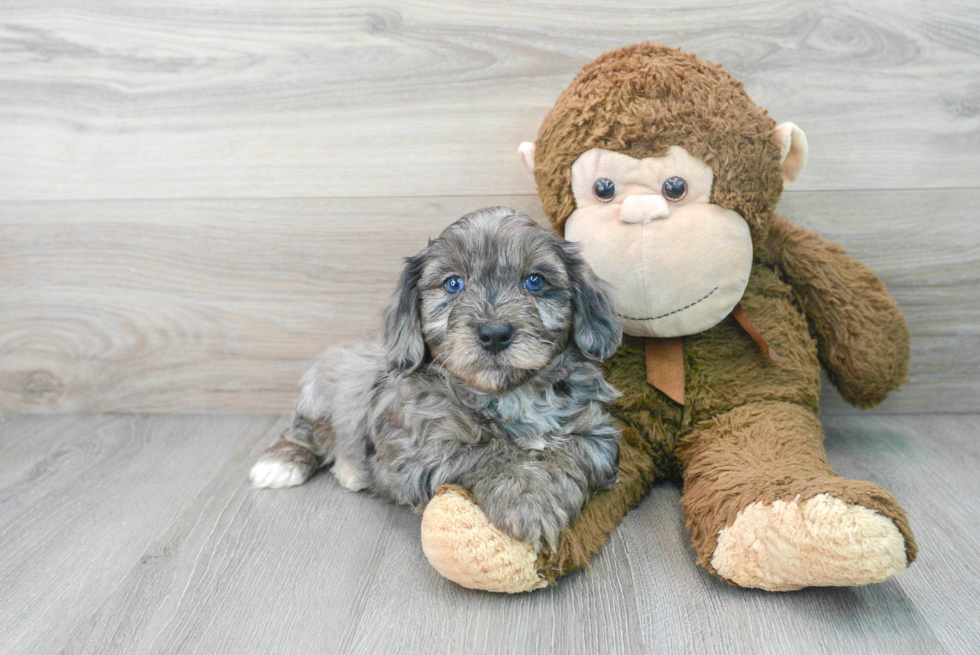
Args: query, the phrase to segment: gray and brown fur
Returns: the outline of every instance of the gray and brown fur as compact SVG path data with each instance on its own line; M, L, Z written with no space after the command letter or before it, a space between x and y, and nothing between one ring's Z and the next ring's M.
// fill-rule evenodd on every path
M613 487L618 476L620 433L604 406L619 395L604 379L596 363L610 357L620 345L621 333L599 281L572 246L519 213L502 207L476 211L455 222L416 256L408 258L396 290L384 312L384 340L336 347L325 352L304 378L293 423L252 469L255 486L289 486L306 481L318 467L330 464L341 483L351 489L365 489L421 511L441 484L458 484L472 491L481 507L498 527L538 548L557 545L558 535L575 520L592 493ZM477 325L486 321L504 321L513 326L513 339L505 349L495 353L479 344ZM545 288L536 293L525 290L523 282L532 272L544 276ZM464 291L451 295L442 286L453 274L464 278Z

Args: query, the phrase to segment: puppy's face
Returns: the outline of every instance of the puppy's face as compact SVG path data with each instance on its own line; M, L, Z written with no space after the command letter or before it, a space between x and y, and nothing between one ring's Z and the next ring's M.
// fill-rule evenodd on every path
M433 359L471 387L489 393L516 386L541 369L565 348L573 319L569 276L554 239L542 229L524 222L487 217L455 224L428 248L418 285L421 290L421 329Z
M494 394L518 386L546 366L559 353L573 344L591 359L605 359L618 348L621 333L598 281L572 247L523 215L504 208L494 208L467 215L449 227L418 256L409 259L400 286L387 310L385 342L388 347L389 368L415 369L427 356L474 389Z

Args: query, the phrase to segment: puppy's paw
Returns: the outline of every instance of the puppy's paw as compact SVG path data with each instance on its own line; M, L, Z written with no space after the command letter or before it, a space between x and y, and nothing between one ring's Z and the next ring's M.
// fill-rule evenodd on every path
M262 456L249 471L249 477L254 488L281 488L301 485L309 478L310 472L307 467L299 463L283 460L277 457Z
M364 473L358 469L356 465L345 459L338 457L335 462L331 470L338 481L344 488L350 491L357 492L368 488L369 484Z
M468 588L494 592L513 593L529 591L546 586L548 582L536 568L537 554L531 546L510 536L494 525L476 503L472 495L463 488L453 485L442 485L423 513L421 534L423 550L430 564L444 577Z
M512 536L529 544L538 552L546 546L552 549L556 547L559 534L574 521L585 501L584 495L578 486L570 482L559 487L553 485L543 489L531 483L512 482L502 483L498 483L474 491L480 506L494 524Z
M552 548L557 544L557 540L563 526L568 524L567 517L560 509L543 506L534 507L528 504L521 504L508 507L498 507L487 508L487 512L494 524L501 527L504 531L516 538L528 544L537 552L546 546Z

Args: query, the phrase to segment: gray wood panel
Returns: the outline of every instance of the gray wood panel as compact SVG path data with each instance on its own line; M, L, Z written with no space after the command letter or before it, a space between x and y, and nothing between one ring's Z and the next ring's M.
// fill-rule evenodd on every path
M356 199L10 202L0 204L0 407L8 411L287 411L293 404L298 380L320 349L375 328L378 311L391 290L403 257L414 253L455 218L482 205L507 204L544 219L536 196L464 197ZM980 353L975 345L980 329L980 232L976 229L980 191L789 192L781 207L787 216L840 242L884 277L907 314L914 337L912 381L882 406L884 412L976 411L980 397ZM832 391L826 395L828 413L846 410Z
M381 0L366 6L339 2L208 0L204 2L44 2L12 0L0 7L0 129L0 199L415 196L531 193L532 187L514 154L518 142L533 139L543 116L580 67L605 50L643 40L663 41L722 63L745 82L751 95L779 121L794 120L809 134L812 156L800 189L896 189L976 186L980 168L977 148L980 131L980 14L971 0L941 3L887 0L809 1L776 3L731 1L562 3L539 0L500 3Z
M347 493L327 473L291 490L251 490L244 476L250 461L285 423L285 417L170 416L18 416L0 423L4 442L34 443L34 462L28 469L0 467L0 649L3 653L340 652L630 653L649 652L745 653L972 653L978 651L980 569L973 555L980 546L980 511L973 500L980 494L979 416L827 417L829 460L841 474L877 482L892 490L907 509L921 549L919 560L896 580L860 588L816 589L780 594L732 588L694 566L673 486L660 484L624 522L589 570L566 579L557 587L517 597L466 591L440 578L425 562L419 543L419 516L364 494Z
M131 567L146 565L154 556L146 552L154 536L187 511L201 512L195 503L216 473L229 466L228 475L239 475L257 438L266 437L276 417L200 417L182 421L162 417L56 416L29 420L7 419L0 426L0 443L19 443L18 466L0 468L0 617L0 653L51 653L63 643L68 631L106 599Z

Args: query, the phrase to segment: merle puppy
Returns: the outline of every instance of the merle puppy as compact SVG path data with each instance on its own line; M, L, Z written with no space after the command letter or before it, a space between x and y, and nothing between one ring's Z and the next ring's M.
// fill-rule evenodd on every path
M341 485L351 490L368 490L422 511L439 485L453 483L469 489L494 525L537 548L555 546L559 533L575 519L591 493L612 487L617 477L620 433L603 405L619 397L594 363L610 357L620 345L621 331L599 281L572 246L515 210L499 207L475 211L454 223L417 255L408 259L396 291L384 311L384 340L336 347L324 352L304 378L293 423L254 465L249 475L256 487L283 487L303 484L319 467L330 464Z

